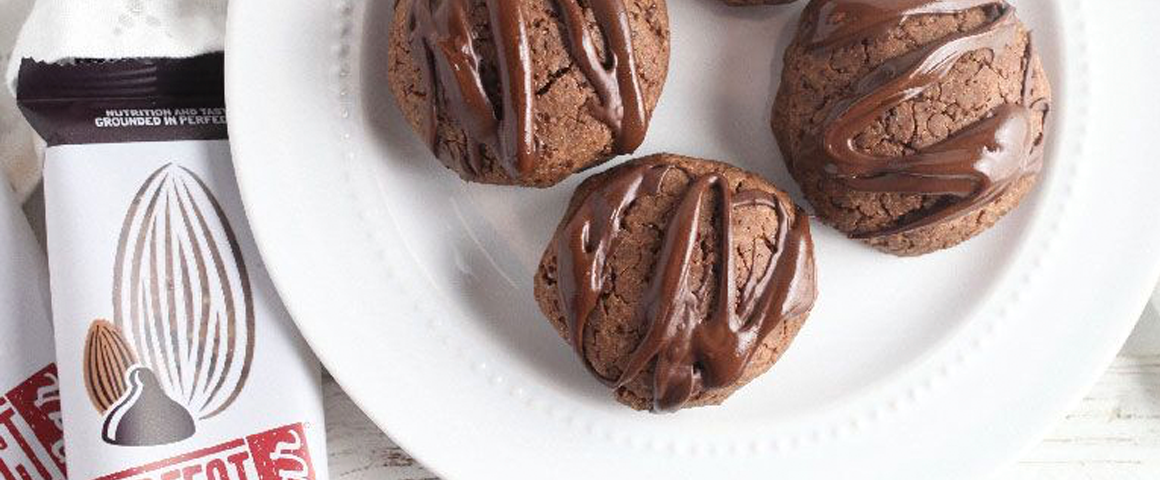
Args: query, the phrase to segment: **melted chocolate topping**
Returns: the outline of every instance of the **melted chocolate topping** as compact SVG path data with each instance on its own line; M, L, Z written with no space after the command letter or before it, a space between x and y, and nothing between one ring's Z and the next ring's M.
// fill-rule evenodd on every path
M803 317L812 308L816 295L808 217L802 210L770 193L753 189L734 193L723 175L710 174L694 178L670 217L651 281L637 311L643 323L648 325L647 333L636 347L619 378L606 378L595 370L585 356L584 339L588 321L601 296L607 276L606 263L617 243L625 214L638 198L658 194L665 175L680 167L653 160L627 169L586 197L557 240L559 291L573 346L590 371L611 387L623 387L654 364L653 411L673 411L704 392L729 387L739 380L759 344L784 321ZM774 251L767 266L759 272L756 265L738 289L734 254L733 211L746 206L774 209L779 222L776 237L765 239ZM697 224L709 195L719 194L717 221L720 234L716 285L695 289L690 284L692 257L699 238ZM699 313L709 299L716 298L704 319ZM708 288L715 288L715 297L709 296ZM791 223L789 210L795 209Z
M409 21L411 50L429 87L427 121L423 134L427 143L448 166L468 177L476 177L483 173L483 147L488 148L512 178L521 178L535 170L539 156L534 122L535 95L532 58L526 15L521 0L485 0L496 51L502 103L499 109L488 95L481 73L481 59L476 51L470 11L479 0L413 0ZM602 35L604 55L600 53L589 32L584 8L578 0L549 0L554 2L566 28L570 54L598 95L587 104L591 114L609 127L614 137L613 154L633 152L643 140L648 120L636 66L627 11L622 0L585 0ZM467 152L462 161L456 162L450 152L439 152L437 122L440 107L443 113L463 129L467 137Z
M1020 40L1015 9L1003 0L881 0L873 2L854 0L813 0L804 11L800 37L809 53L824 53L870 38L879 37L911 16L931 14L954 14L981 7L996 18L973 30L959 32L883 63L855 84L848 96L839 101L831 110L816 138L812 139L799 161L855 191L948 196L949 200L887 228L856 234L855 238L872 238L902 233L958 217L999 197L1021 178L1038 172L1042 165L1043 135L1035 135L1036 112L1042 112L1045 120L1050 105L1047 98L1031 98L1035 71L1033 46L1029 45L1024 62L1023 96L1019 104L1007 103L992 110L989 116L935 144L908 155L884 158L860 152L854 143L857 136L892 108L915 98L944 79L961 57L976 50L991 50L995 55Z

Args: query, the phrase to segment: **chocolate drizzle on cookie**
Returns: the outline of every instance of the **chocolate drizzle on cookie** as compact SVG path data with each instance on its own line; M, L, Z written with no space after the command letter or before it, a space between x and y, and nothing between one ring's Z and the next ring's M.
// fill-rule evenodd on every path
M470 179L484 172L484 148L488 149L509 176L520 179L535 170L540 152L536 142L535 107L532 55L523 0L483 0L489 16L490 33L494 43L502 100L499 105L489 96L481 70L481 59L476 49L471 13L479 0L413 0L408 23L411 48L428 86L426 123L423 134L427 143L447 165ZM591 114L609 127L614 139L613 154L630 153L642 142L647 126L647 115L636 66L627 11L622 0L585 0L586 7L591 10L604 42L599 50L587 26L586 9L579 0L548 0L554 2L566 28L570 54L598 95L588 105ZM453 153L438 149L438 119L440 112L454 121L466 135L466 151L457 162Z
M767 336L786 321L807 315L816 297L812 252L807 215L787 200L761 190L735 191L720 173L693 177L670 217L650 281L637 312L648 331L635 348L618 378L606 378L594 369L585 354L584 339L588 321L601 298L608 275L606 264L617 244L624 217L637 199L658 194L666 176L681 167L655 161L629 167L584 199L559 236L556 245L559 273L559 293L573 347L588 367L603 382L618 389L653 367L653 411L673 411L705 392L731 386L741 378L752 356ZM747 278L738 280L734 250L734 210L747 207L770 208L779 218L776 237L764 239L773 254L764 270L754 265ZM699 241L698 221L713 194L717 195L718 260L715 286L706 283L696 290L691 283L692 256Z
M872 2L849 0L814 0L804 9L801 34L807 53L824 53L868 39L880 37L912 16L959 13L982 7L992 20L973 30L956 33L885 62L853 85L849 94L832 108L815 138L807 141L807 151L797 160L855 191L944 196L945 200L917 214L905 217L888 228L854 234L856 238L874 238L904 233L958 217L998 198L1021 178L1038 172L1042 165L1043 136L1034 134L1037 111L1046 115L1050 107L1048 98L1033 98L1034 56L1030 43L1025 56L1023 97L1019 103L1007 103L994 108L987 117L935 144L900 157L877 157L860 151L855 143L858 135L893 108L915 98L944 79L959 59L973 51L988 50L996 54L1020 40L1015 9L1003 0L887 0Z

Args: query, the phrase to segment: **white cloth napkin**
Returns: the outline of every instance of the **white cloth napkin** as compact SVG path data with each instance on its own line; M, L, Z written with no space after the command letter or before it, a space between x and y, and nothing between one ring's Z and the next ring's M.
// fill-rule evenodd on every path
M0 187L4 187L2 179L7 178L20 201L26 199L38 182L40 174L40 156L35 145L35 136L16 107L15 101L8 88L0 88ZM32 0L0 0L0 64L6 65L17 37L20 27L32 6Z
M11 56L0 56L0 61L7 61L6 84L12 88L22 57L51 62L81 58L186 57L224 49L226 0L40 0L35 2L17 39L15 31L28 10L32 0L0 0L0 52L7 53L16 37ZM16 109L9 92L0 93L0 163L21 199L26 198L40 180L40 160L31 132Z

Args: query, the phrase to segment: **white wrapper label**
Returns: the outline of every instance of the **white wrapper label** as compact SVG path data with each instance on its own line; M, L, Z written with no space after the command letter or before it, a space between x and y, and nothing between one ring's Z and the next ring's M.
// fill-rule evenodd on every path
M318 366L289 320L266 275L244 217L225 140L188 140L52 146L47 152L45 182L48 243L64 425L67 434L68 466L72 478L189 479L247 478L299 480L326 478L322 407Z

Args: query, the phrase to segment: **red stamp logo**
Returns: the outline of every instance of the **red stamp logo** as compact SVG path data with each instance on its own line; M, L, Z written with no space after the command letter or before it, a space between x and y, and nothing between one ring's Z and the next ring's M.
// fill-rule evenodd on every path
M0 397L0 477L4 480L32 480L37 479L52 480L65 478L65 459L58 379L55 365L49 365Z
M191 480L195 479L220 480L316 480L315 470L310 454L303 425L299 423L281 427L167 459L128 469L101 477L96 480Z

